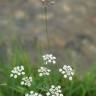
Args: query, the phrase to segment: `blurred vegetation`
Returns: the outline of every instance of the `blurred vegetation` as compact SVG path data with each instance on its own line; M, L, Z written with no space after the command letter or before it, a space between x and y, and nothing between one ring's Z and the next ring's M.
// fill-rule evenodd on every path
M58 0L54 0L56 4L50 4L48 7L47 20L48 18L48 28L50 47L50 52L54 53L57 57L61 65L63 63L70 64L75 62L77 67L77 70L83 70L80 72L87 71L93 66L93 65L96 60L95 58L96 56L96 0ZM13 42L10 40L15 36L22 47L29 52L33 62L38 54L37 50L35 50L37 46L41 46L41 48L45 53L47 39L46 41L46 33L44 30L44 23L45 15L44 17L43 7L41 3L41 0L0 0L0 42L2 42L0 45L0 58L3 59L1 56L6 57L4 58L10 57L9 54L12 55L10 54L11 46L14 46L9 42ZM52 0L47 0L50 1Z
M35 64L32 64L31 59L31 58L28 53L24 50L21 50L20 48L20 44L19 47L15 44L12 49L13 51L12 55L11 53L10 63L8 62L5 64L4 62L0 61L0 92L0 96L24 96L25 93L31 90L42 93L44 96L45 94L52 84L57 85L61 85L64 96L96 96L96 66L89 70L91 71L87 73L82 76L76 72L75 73L75 77L74 75L73 81L69 81L63 78L62 77L58 72L58 70L57 70L60 65L57 64L55 69L55 71L53 67L52 75L50 75L47 77L43 78L38 76L38 71L37 73L38 68L42 65L42 58L41 60L42 54L42 50L38 50L38 55L37 60ZM31 75L33 78L32 86L30 88L22 86L18 83L18 80L13 80L15 79L10 78L10 72L13 68L13 67L17 65L24 65L25 69L26 72L29 77ZM51 68L54 66L49 66L47 67ZM15 41L14 41L15 43L17 42Z

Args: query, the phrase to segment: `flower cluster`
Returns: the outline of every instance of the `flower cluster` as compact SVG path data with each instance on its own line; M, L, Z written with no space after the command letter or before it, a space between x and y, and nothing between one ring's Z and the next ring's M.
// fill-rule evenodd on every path
M21 83L21 85L24 85L30 87L32 82L32 77L23 77Z
M50 74L51 70L45 67L40 67L40 69L38 69L39 75L40 76L45 76Z
M22 66L18 66L14 67L12 71L11 72L10 77L17 78L18 76L25 75L24 68L24 66L20 65Z
M63 96L61 89L61 86L55 86L53 84L49 90L50 91L45 94L48 96Z
M56 2L52 0L41 0L42 3L47 2L51 2L49 3L54 4Z
M40 1L45 2L47 0L42 0Z
M21 76L21 80L20 83L23 87L24 86L30 87L32 83L33 79L30 75L30 77L26 76L24 70L24 66L18 66L14 68L13 69L11 72L10 77L17 78L19 76ZM61 86L57 85L59 86L52 85L51 86L48 90L47 93L44 94L47 96L63 96L61 88ZM74 75L74 72L70 66L64 65L62 69L61 67L59 70L60 73L64 75L64 78L69 78L67 79L72 80L72 76ZM56 58L57 57L53 56L53 54L46 54L42 56L43 60L45 65L43 66L48 66L48 64L52 64L55 65L56 63ZM44 10L45 18L45 22L47 19L47 8L48 8L50 4L55 4L55 1L53 0L40 0L40 2L41 2L43 6L42 6ZM46 67L41 67L37 70L38 72L40 77L42 76L46 76L50 75L51 70ZM25 96L44 96L41 94L33 91L29 91L31 92L25 94ZM41 91L43 90L38 88L39 90L37 91ZM41 83L40 87L42 85Z
M56 57L51 54L47 54L42 56L44 61L45 61L45 64L50 64L48 63L56 64Z
M18 66L14 67L12 71L11 72L10 77L17 78L17 77L22 75L23 76L21 81L21 85L24 85L30 87L32 82L32 77L25 77L24 66L20 65L22 66Z
M32 91L29 92L31 93L26 93L25 96L42 96L42 95L36 92Z
M63 68L60 68L59 71L60 72L64 75L64 78L69 78L67 79L72 80L72 76L74 75L74 72L72 68L68 65L64 65Z
M10 77L17 78L19 76L23 77L22 78L20 82L20 83L22 86L26 86L30 87L32 83L32 80L33 82L31 75L30 77L26 76L25 72L24 71L24 66L20 65L22 66L18 66L14 67L12 71L11 72ZM68 65L64 65L63 68L60 68L59 71L62 75L63 73L64 78L69 78L67 79L72 80L74 74L74 70ZM47 93L46 92L46 96L63 96L61 89L61 86L56 86L52 85L49 89ZM55 57L51 54L47 54L42 56L45 63L46 64L51 64L49 63L56 64L56 57ZM46 76L50 75L51 70L46 67L40 67L38 70L39 76L41 77L42 76ZM30 93L25 94L25 96L41 96L43 95L33 91L28 92Z

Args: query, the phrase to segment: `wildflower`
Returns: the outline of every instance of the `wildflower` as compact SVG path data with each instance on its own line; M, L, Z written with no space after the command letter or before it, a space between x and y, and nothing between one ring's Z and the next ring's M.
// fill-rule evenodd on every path
M40 67L40 69L38 69L39 75L40 76L45 76L50 74L51 70L45 67Z
M51 54L47 54L42 56L45 63L46 64L50 63L55 64L56 64L56 57Z
M41 0L42 3L47 2L52 3L50 4L54 4L56 2L52 0Z
M31 92L24 95L27 96L41 96L43 95L33 91L29 91Z
M41 2L45 2L47 0L41 0Z
M14 67L12 71L11 72L10 77L12 77L16 79L18 76L25 75L24 68L24 66L20 65L22 66L18 66Z
M60 72L64 75L64 78L69 78L67 79L72 80L72 76L74 75L74 72L72 68L68 65L64 65L63 68L60 68L59 71Z
M55 86L53 84L49 90L50 91L45 94L48 96L63 96L61 89L61 86Z
M32 77L23 77L21 83L21 85L24 85L30 87L32 82Z

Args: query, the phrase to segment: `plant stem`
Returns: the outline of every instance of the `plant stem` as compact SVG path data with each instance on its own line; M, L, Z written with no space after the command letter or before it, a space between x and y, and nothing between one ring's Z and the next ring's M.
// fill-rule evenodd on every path
M49 40L48 27L48 13L47 15L48 11L47 6L48 8L46 0L43 4L44 8L44 15L45 17L44 22L46 35L47 41L47 47L49 51Z

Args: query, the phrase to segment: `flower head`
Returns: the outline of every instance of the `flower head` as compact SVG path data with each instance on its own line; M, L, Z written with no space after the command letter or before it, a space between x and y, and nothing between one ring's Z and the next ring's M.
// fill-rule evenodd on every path
M63 96L61 89L61 86L55 86L53 84L49 90L50 91L45 94L48 96Z
M42 56L45 63L46 64L53 63L51 64L56 64L56 57L51 54L47 54Z
M30 87L32 82L32 77L23 77L21 83L21 85L24 85Z
M24 95L27 96L41 96L43 95L33 91L29 91L31 92Z
M47 2L48 4L48 2L52 4L56 3L55 2L54 0L41 0L42 4L43 3Z
M12 71L11 72L10 77L17 78L18 76L25 75L24 68L24 66L20 65L22 66L18 66L14 67Z
M40 76L46 76L50 74L51 70L45 67L40 67L40 69L38 69L39 75Z
M68 65L64 65L63 68L60 68L59 71L60 72L64 75L64 78L69 78L67 79L72 80L72 76L74 75L74 72L72 68Z

